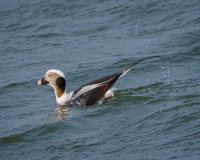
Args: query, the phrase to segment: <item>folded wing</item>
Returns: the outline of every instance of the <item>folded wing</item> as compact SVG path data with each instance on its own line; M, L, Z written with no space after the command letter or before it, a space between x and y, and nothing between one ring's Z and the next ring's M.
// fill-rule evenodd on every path
M80 105L84 105L88 106L92 105L96 103L102 98L103 98L105 94L115 83L122 73L118 73L113 75L104 77L93 81L86 84L82 86L76 90L75 89L74 94L71 100L74 101Z

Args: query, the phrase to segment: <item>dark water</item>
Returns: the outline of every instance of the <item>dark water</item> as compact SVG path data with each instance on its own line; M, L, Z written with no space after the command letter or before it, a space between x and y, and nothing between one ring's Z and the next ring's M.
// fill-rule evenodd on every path
M84 159L114 159L200 159L200 153L200 40L200 0L187 1L158 1L154 0L146 1L128 0L120 1L116 0L110 1L99 0L91 1L86 0L72 1L41 0L31 1L20 0L16 1L8 0L1 0L0 11L0 98L0 160L15 159L61 159L65 160ZM94 79L121 71L128 66L142 57L152 56L159 55L165 57L169 63L159 59L148 60L137 65L122 80L118 85L115 97L102 104L91 107L82 107L66 108L57 106L53 89L47 86L36 86L35 82L44 75L46 71L52 68L60 69L66 74L68 91L69 92Z

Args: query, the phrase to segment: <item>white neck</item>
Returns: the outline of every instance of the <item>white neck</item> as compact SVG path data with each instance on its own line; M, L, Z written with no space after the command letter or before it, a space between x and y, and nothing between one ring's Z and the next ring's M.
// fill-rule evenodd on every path
M56 100L58 105L65 105L68 101L70 101L70 100L74 92L73 91L67 94L65 89L65 92L62 95L61 97L57 97L57 94L55 93L56 96ZM56 92L56 91L55 92Z

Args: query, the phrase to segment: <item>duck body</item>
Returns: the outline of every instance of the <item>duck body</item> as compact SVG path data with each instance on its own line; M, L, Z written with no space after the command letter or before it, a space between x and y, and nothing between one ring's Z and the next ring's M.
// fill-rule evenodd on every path
M103 98L108 98L113 96L114 94L112 90L110 90L115 83L118 79L121 74L118 73L113 75L104 77L93 81L86 84L82 86L76 90L75 90L73 95L72 98L76 104L80 104L83 106L89 106L95 104L101 100ZM82 94L79 94L86 88L87 91L87 87L89 90ZM108 93L110 92L111 94ZM88 87L89 85L90 87ZM91 87L91 89L89 88Z
M147 57L139 60L121 72L108 76L94 80L84 85L83 85L74 91L70 92L71 93L66 93L66 82L64 73L62 71L54 69L48 70L43 78L39 79L36 83L38 85L48 85L54 88L56 99L58 105L68 105L89 106L93 105L97 103L101 100L105 98L112 97L114 94L112 88L116 81L127 73L133 66L142 61L146 59L153 58L157 57L166 60L162 57L158 56L150 56L152 57Z
M89 106L93 105L97 103L104 98L112 97L114 94L112 90L110 90L111 88L115 83L121 74L120 73L94 80L82 86L74 91L67 94L65 88L66 88L66 84L64 74L60 74L61 72L60 70L52 69L48 71L47 71L44 77L37 81L37 85L49 85L53 87L55 91L56 98L58 105L72 105L85 106ZM51 77L54 79L49 78L53 75L55 76Z

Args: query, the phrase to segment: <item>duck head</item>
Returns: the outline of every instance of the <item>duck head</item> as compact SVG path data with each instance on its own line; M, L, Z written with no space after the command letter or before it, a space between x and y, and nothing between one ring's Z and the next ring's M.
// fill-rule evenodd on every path
M48 70L43 78L39 79L36 83L38 85L48 85L54 88L56 96L56 98L58 98L62 97L63 93L64 95L66 91L66 82L64 73L62 71L54 69L50 69L52 70Z

